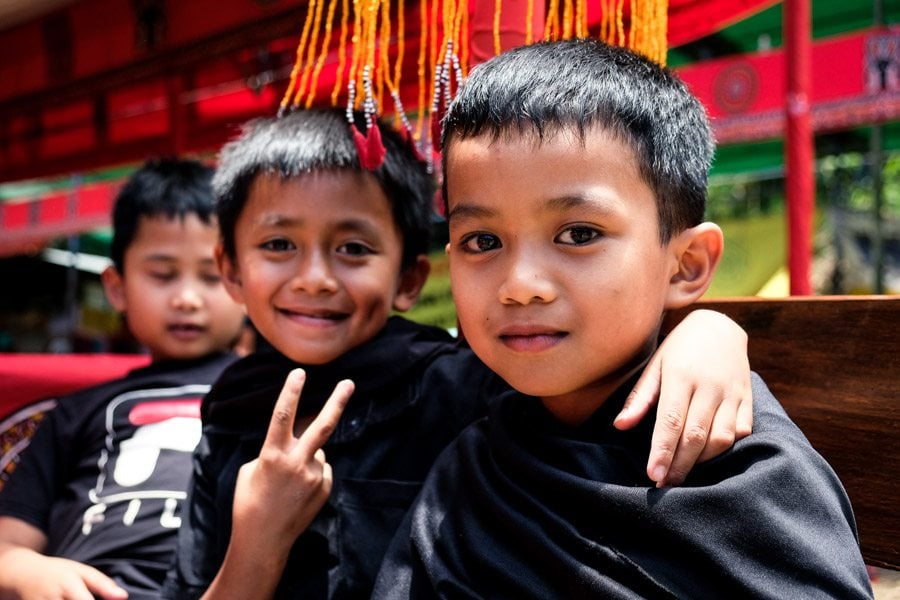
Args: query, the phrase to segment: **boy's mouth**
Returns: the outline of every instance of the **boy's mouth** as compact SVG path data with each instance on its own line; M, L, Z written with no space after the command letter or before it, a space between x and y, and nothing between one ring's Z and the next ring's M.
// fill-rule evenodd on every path
M501 342L510 349L517 352L540 352L556 345L568 336L568 332L558 330L543 326L527 325L525 326L509 326L502 329L498 336Z
M189 323L176 323L174 324L170 324L167 328L169 332L178 338L194 338L206 329L200 325Z
M343 312L339 312L327 310L307 309L280 309L280 311L288 317L294 320L305 320L320 321L335 322L347 318L348 314Z

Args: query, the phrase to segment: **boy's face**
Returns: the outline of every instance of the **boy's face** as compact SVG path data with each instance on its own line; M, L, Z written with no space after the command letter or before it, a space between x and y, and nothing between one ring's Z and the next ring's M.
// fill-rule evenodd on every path
M223 286L214 255L219 232L214 222L206 225L193 213L183 219L161 216L141 218L133 242L125 249L122 274L110 267L103 275L108 299L115 309L126 314L129 328L136 339L148 348L154 360L185 360L201 357L212 352L228 350L241 331L244 316L242 307L231 299Z
M305 364L325 364L374 337L386 323L392 308L405 311L412 306L427 273L427 261L423 256L412 270L401 274L402 238L387 198L372 174L347 171L317 171L286 179L266 173L255 178L235 227L235 261L219 252L218 256L230 293L246 305L248 314L261 335L290 359Z
M653 192L639 175L633 151L625 144L597 128L586 131L584 142L563 131L538 144L532 136L502 137L495 142L488 136L451 141L446 169L450 236L448 247L453 294L463 333L478 356L511 385L525 394L539 396L561 420L579 422L591 414L651 352L666 303L669 281L678 270L677 259L659 240L657 210Z

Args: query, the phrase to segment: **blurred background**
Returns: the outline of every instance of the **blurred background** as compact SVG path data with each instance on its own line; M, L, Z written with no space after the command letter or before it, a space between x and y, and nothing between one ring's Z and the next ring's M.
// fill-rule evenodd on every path
M190 155L214 163L217 150L247 118L275 114L293 64L308 3L297 0L0 0L0 343L0 352L138 352L105 300L98 277L108 261L110 207L121 182L150 155ZM814 201L809 282L814 294L900 294L900 0L859 1L817 0L811 2L810 121L814 139ZM783 3L769 0L670 0L669 62L704 103L713 119L718 145L710 186L709 218L722 224L726 237L726 256L708 296L788 295L789 289L785 164L785 106L787 69ZM456 325L442 249L441 222L436 218L433 274L411 318L447 327ZM317 84L330 91L335 75L326 66ZM409 39L406 52L415 59L415 42ZM408 19L408 31L414 36L415 19Z

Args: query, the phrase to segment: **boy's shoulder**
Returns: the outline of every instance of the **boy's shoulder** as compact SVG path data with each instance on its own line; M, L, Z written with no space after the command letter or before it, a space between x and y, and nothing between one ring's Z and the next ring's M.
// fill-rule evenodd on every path
M224 369L237 360L237 356L231 353L215 353L198 359L162 361L131 370L122 377L84 388L56 398L57 409L75 414L87 414L93 409L101 408L110 402L124 395L141 395L147 390L153 390L188 387L203 393L208 390Z
M0 489L8 476L7 470L14 468L14 462L48 418L55 424L54 432L67 438L75 435L87 423L87 431L95 434L98 425L114 402L131 400L137 403L169 399L196 398L194 412L200 397L206 393L223 369L238 357L229 353L219 353L188 361L168 361L137 368L118 378L78 390L65 395L38 400L21 408L0 421Z
M624 392L632 388L628 383L583 424L573 428L558 422L538 399L512 390L497 392L491 400L487 417L469 425L456 441L454 449L444 458L445 462L459 461L461 456L485 455L500 452L506 457L543 457L528 468L557 470L561 472L577 473L587 480L631 486L650 485L645 469L655 419L647 418L629 430L619 430L612 424L624 401ZM754 431L720 456L696 466L688 477L688 485L707 485L740 475L758 463L764 464L763 468L778 471L786 467L788 472L779 475L790 478L795 468L814 468L822 473L825 479L832 479L833 472L789 416L758 374L752 373L752 389L754 404ZM480 468L477 463L467 463L465 468ZM786 460L773 462L775 455Z

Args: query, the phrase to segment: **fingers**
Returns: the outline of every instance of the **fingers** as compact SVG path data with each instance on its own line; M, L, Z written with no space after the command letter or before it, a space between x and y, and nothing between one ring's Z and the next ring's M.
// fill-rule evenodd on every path
M115 581L95 568L80 563L76 563L79 574L86 587L93 595L103 600L125 600L128 596L128 592L117 585ZM89 594L86 598L93 598Z
M301 391L305 382L306 374L302 369L294 369L288 375L274 407L272 416L264 444L266 446L275 446L281 448L288 448L292 445L294 438L293 430Z
M339 382L320 412L303 433L300 438L298 446L300 452L312 454L323 447L335 429L355 387L354 383L348 379Z
M687 413L690 396L690 390L684 390L678 394L660 394L660 402L651 439L651 445L647 469L648 477L659 485L665 481L671 466L679 444Z
M322 461L323 459L322 480L322 489L326 498L329 496L333 485L333 474L331 465L325 461L323 452Z
M719 455L726 451L734 444L736 437L735 432L739 403L735 401L727 400L722 402L712 422L706 443L696 462L703 462Z
M650 459L648 463L648 475L660 486L681 484L696 464L713 458L730 449L739 437L737 433L738 423L744 422L743 428L747 429L746 422L748 418L752 421L752 406L752 401L739 396L734 390L725 390L708 383L695 388L687 404L675 403L670 395L660 401L660 407L651 445ZM678 395L687 399L689 390L684 390Z
M657 401L659 396L661 377L661 361L657 353L650 361L627 398L622 409L614 420L614 426L621 430L633 428L644 418L649 410Z
M752 432L753 418L753 407L752 392L748 383L741 396L738 408L737 417L737 422L735 428L735 435L736 439L741 439L747 436Z

